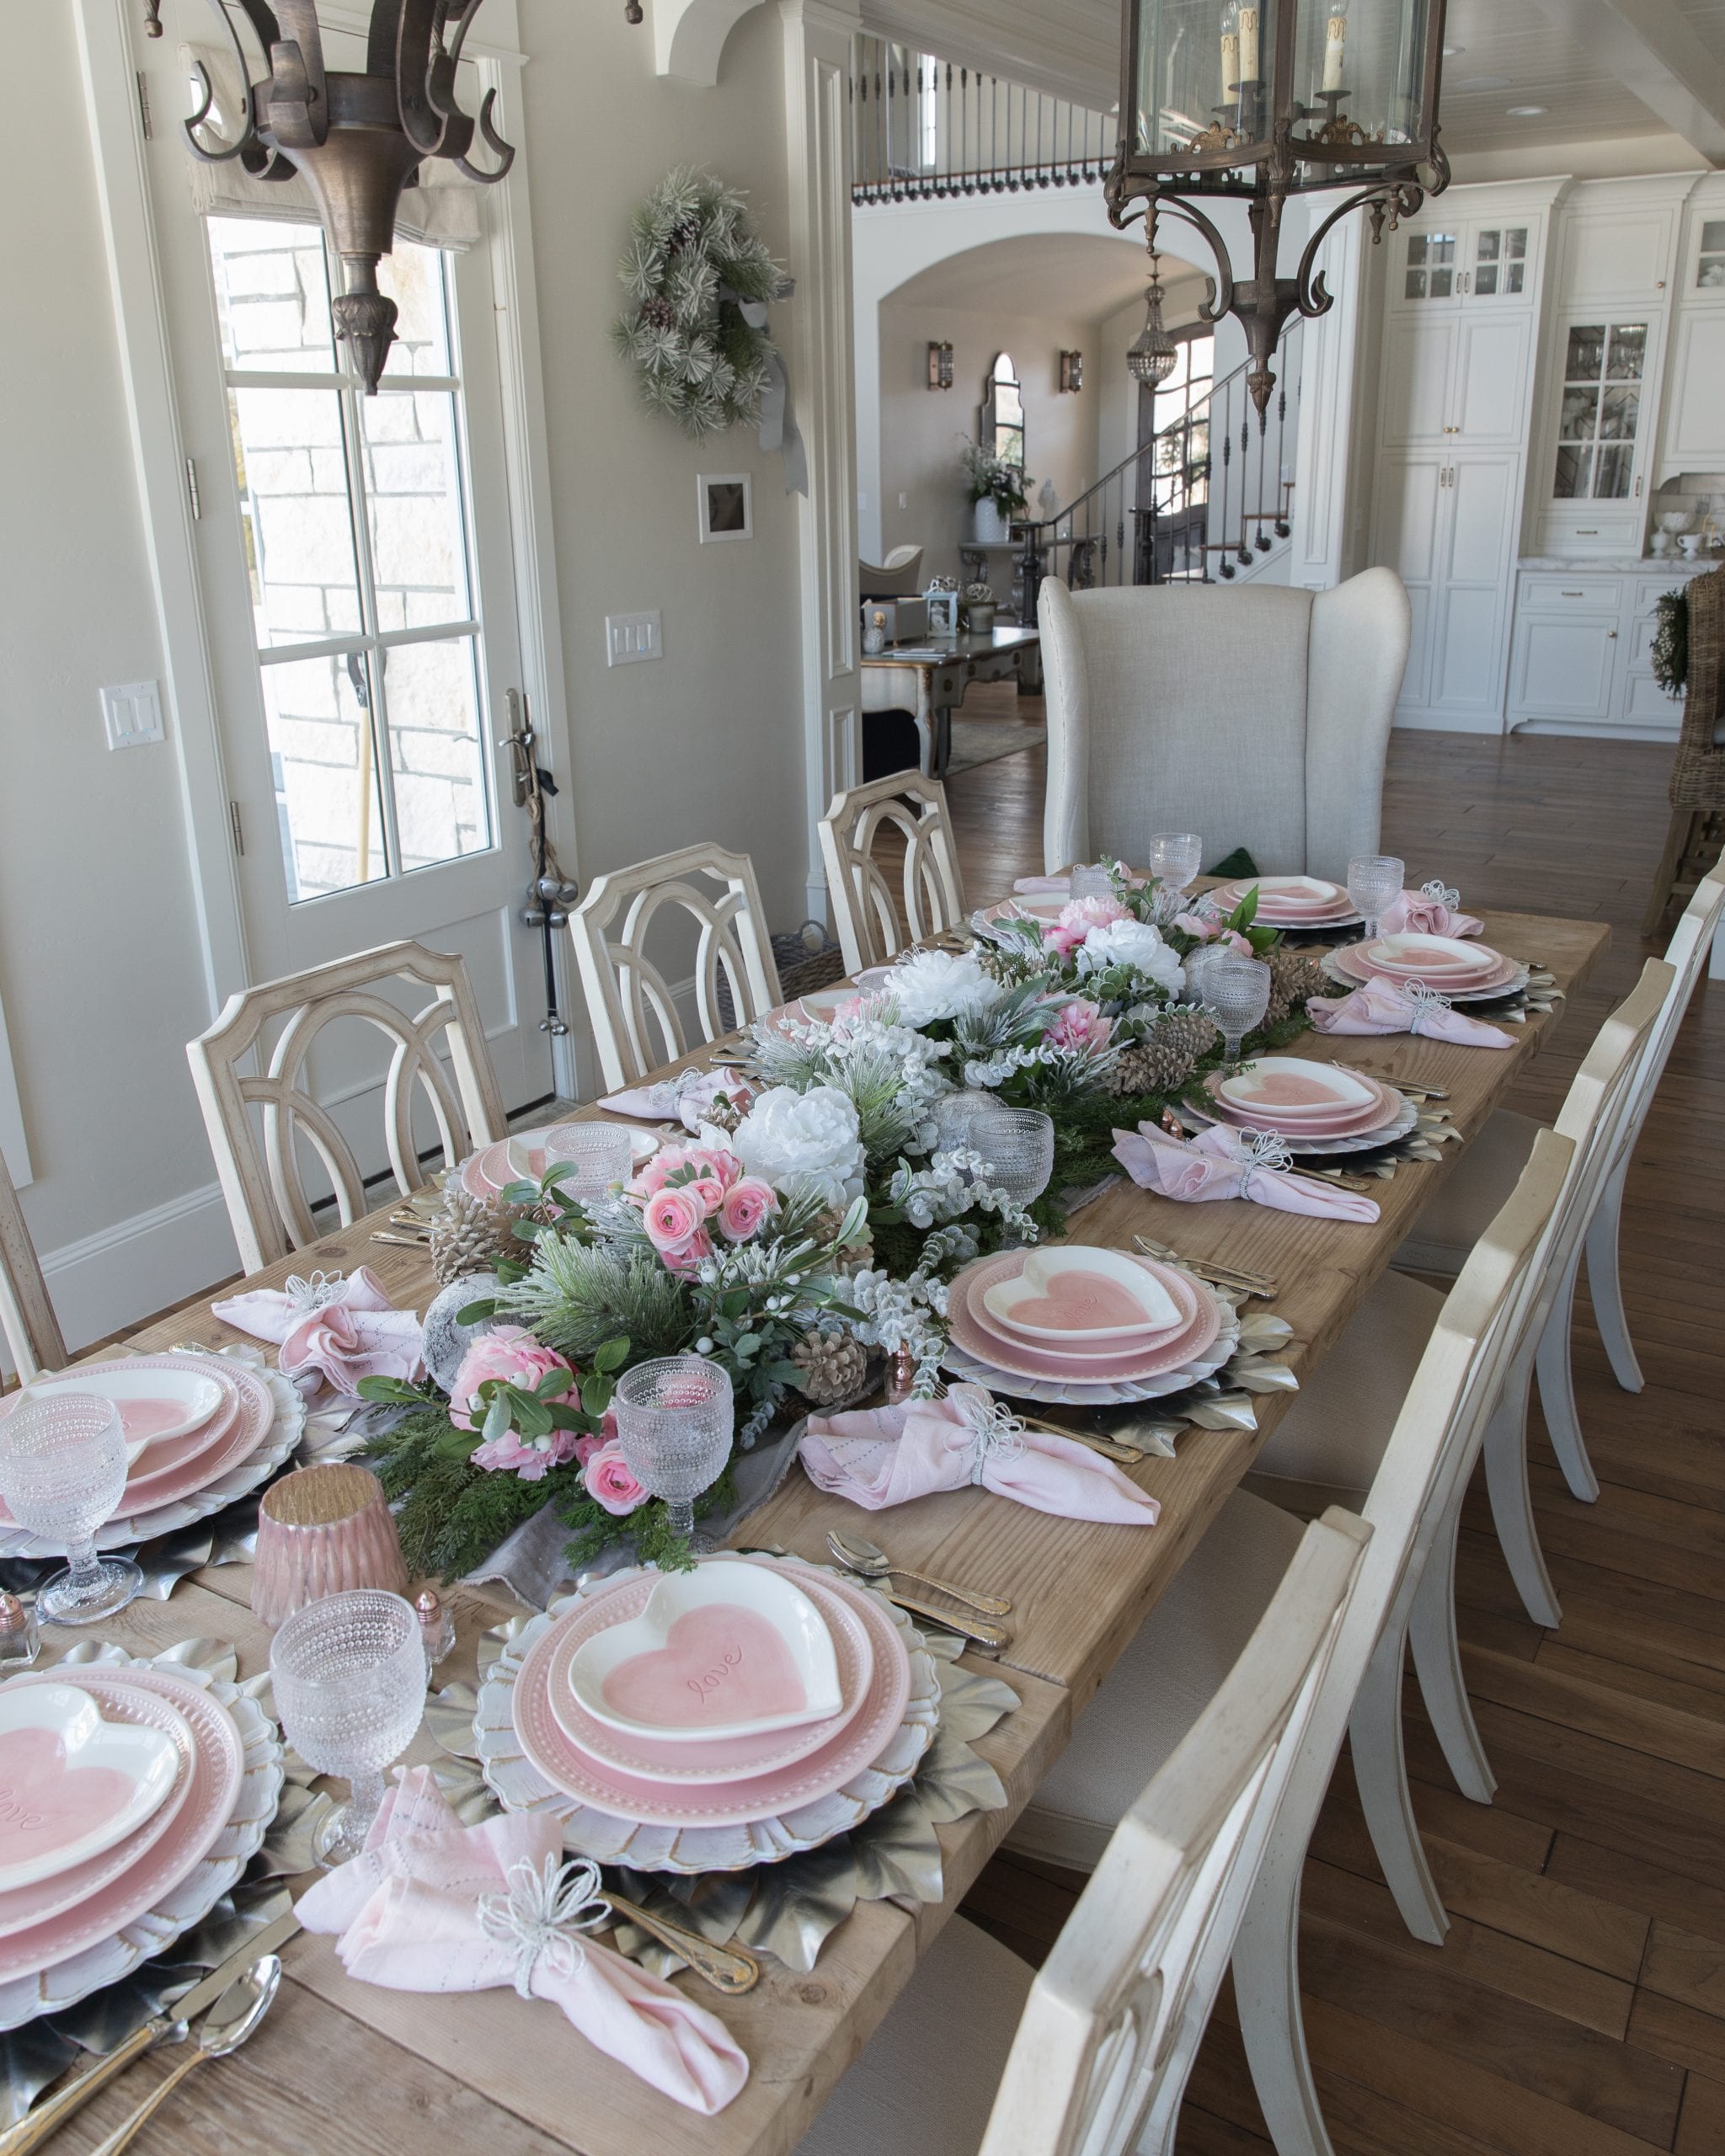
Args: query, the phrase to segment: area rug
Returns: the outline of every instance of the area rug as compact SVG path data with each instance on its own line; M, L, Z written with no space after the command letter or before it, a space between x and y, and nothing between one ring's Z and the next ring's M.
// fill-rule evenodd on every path
M951 751L946 775L950 776L1044 744L1047 736L1046 725L1012 720L974 720L955 714L953 719Z

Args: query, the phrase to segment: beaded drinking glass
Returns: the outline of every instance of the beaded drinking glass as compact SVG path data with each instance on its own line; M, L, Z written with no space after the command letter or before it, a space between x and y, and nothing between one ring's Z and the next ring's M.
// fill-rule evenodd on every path
M583 1202L601 1197L628 1177L633 1158L629 1132L614 1125L594 1120L558 1124L547 1132L543 1150L547 1173L554 1165L567 1164L569 1171L558 1178L557 1188L573 1198Z
M122 1503L127 1476L126 1449L119 1408L107 1398L85 1394L30 1395L28 1391L0 1426L0 1494L17 1525L67 1551L67 1567L44 1582L35 1603L39 1620L80 1626L107 1618L128 1604L143 1584L140 1568L127 1558L98 1556L95 1535Z
M317 1836L314 1852L322 1865L334 1865L359 1853L384 1796L384 1771L411 1743L424 1713L427 1678L424 1639L416 1610L402 1597L386 1590L366 1588L331 1595L309 1604L286 1620L275 1635L270 1654L275 1704L288 1742L315 1772L348 1779L350 1796L328 1815Z
M987 1179L1018 1203L1026 1205L1042 1194L1051 1179L1054 1162L1054 1126L1051 1117L1039 1110L1010 1108L991 1102L972 1114L965 1141L983 1158Z
M1150 836L1147 866L1156 880L1183 894L1201 872L1203 846L1201 835L1194 833L1159 832Z
M723 1367L700 1355L685 1354L649 1360L628 1369L619 1380L613 1399L619 1443L626 1465L649 1493L665 1501L672 1532L699 1548L712 1546L706 1538L695 1537L692 1502L721 1476L729 1459L735 1422L731 1377Z
M1405 864L1402 860L1392 857L1358 857L1349 860L1346 882L1349 899L1363 916L1363 936L1368 941L1377 936L1380 917L1400 894L1404 884Z
M1224 1059L1230 1063L1238 1059L1243 1038L1262 1021L1267 1009L1272 986L1272 970L1267 963L1235 954L1221 953L1210 959L1201 970L1197 989L1205 1010L1224 1036Z
M933 1116L937 1132L935 1150L948 1151L970 1146L972 1128L977 1116L992 1112L998 1105L993 1096L983 1091L968 1088L948 1092L934 1103Z
M1104 862L1076 864L1071 870L1069 883L1069 899L1073 901L1105 898L1113 895L1114 885L1109 864Z

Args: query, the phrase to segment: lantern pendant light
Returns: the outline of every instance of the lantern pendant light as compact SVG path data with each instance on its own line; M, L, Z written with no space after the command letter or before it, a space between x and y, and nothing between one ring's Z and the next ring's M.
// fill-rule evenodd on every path
M1181 216L1205 238L1217 270L1200 318L1213 323L1231 313L1244 328L1250 359L1247 382L1263 427L1275 378L1270 362L1290 316L1319 317L1332 304L1315 260L1327 232L1356 207L1367 211L1375 241L1449 184L1449 164L1437 139L1445 8L1440 0L1124 0L1119 146L1104 189L1111 221L1124 228L1141 197L1153 263L1159 212ZM1278 274L1283 208L1290 195L1338 187L1354 190L1315 226L1293 275ZM1251 275L1236 280L1226 238L1204 204L1220 200L1244 205L1251 232ZM1151 337L1149 322L1132 355Z
M1176 366L1178 348L1163 324L1159 257L1153 248L1150 255L1151 270L1145 325L1127 351L1127 366L1132 376L1154 390L1163 382Z

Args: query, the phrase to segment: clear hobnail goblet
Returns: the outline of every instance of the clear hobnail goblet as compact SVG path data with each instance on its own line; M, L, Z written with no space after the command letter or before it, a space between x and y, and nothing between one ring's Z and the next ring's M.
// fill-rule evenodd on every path
M986 1179L1021 1204L1028 1204L1044 1193L1052 1177L1054 1161L1054 1127L1051 1117L1039 1110L1011 1108L991 1101L972 1116L965 1142L984 1160Z
M67 1550L67 1567L48 1578L37 1592L35 1607L39 1620L80 1626L107 1618L128 1604L142 1586L142 1573L131 1560L97 1555L95 1536L122 1503L127 1474L126 1449L119 1409L110 1400L87 1394L31 1395L29 1390L0 1425L0 1496L19 1527Z
M1202 835L1194 833L1159 832L1150 836L1147 866L1156 880L1183 894L1188 889L1201 872L1203 848Z
M995 1097L985 1091L967 1087L943 1095L934 1104L933 1117L936 1130L935 1150L949 1151L970 1146L973 1124L979 1115L991 1112L999 1105Z
M427 1673L424 1639L417 1613L403 1598L387 1590L365 1588L330 1595L305 1605L284 1621L271 1643L270 1664L275 1703L287 1742L313 1771L348 1780L350 1798L330 1812L318 1832L314 1852L322 1865L334 1865L359 1854L384 1796L384 1771L411 1743L425 1711Z
M682 1354L649 1360L630 1368L619 1380L613 1400L619 1441L626 1465L649 1493L665 1501L672 1532L699 1548L712 1546L706 1539L695 1537L692 1503L722 1475L730 1456L734 1426L734 1407L730 1375L722 1366L701 1355Z
M1073 901L1106 898L1113 895L1114 885L1110 866L1107 862L1095 863L1082 863L1073 866L1069 880L1069 899Z
M1348 898L1363 916L1363 937L1369 941L1377 935L1380 917L1400 894L1404 886L1405 864L1402 860L1392 857L1358 857L1349 860L1347 876Z
M568 1163L571 1171L558 1179L557 1188L580 1203L600 1198L628 1179L633 1163L633 1149L629 1132L614 1125L591 1120L559 1124L547 1131L543 1145L547 1172L555 1165Z
M1238 1059L1243 1037L1261 1022L1268 1006L1272 985L1271 968L1265 962L1223 952L1214 958L1202 969L1198 990L1205 1011L1224 1035L1224 1059L1231 1063Z

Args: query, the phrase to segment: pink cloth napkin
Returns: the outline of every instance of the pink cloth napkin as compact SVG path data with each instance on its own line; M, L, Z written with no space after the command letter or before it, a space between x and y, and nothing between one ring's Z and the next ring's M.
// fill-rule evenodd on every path
M1381 935L1418 932L1459 939L1482 934L1484 923L1480 918L1456 910L1460 893L1433 881L1417 891L1405 890L1379 917L1378 929Z
M754 1098L754 1088L741 1073L726 1069L690 1074L686 1081L673 1079L644 1086L626 1089L602 1098L598 1105L609 1112L649 1121L680 1121L692 1132L698 1131L713 1100L722 1093L740 1099L745 1105Z
M724 2109L748 2079L748 2059L718 2018L609 1949L578 1934L605 1914L598 1870L580 1860L565 1865L558 1822L542 1814L510 1812L464 1829L425 1767L413 1768L387 1795L360 1854L316 1881L296 1907L306 1930L337 1935L336 1953L355 1979L404 1991L453 1993L514 1986L523 1997L550 2000L595 2048L677 2102L707 2116Z
M1367 1224L1378 1219L1377 1202L1315 1178L1285 1171L1286 1150L1274 1140L1211 1124L1189 1141L1178 1139L1146 1121L1134 1132L1114 1129L1114 1155L1137 1184L1180 1202L1202 1202L1236 1198L1294 1213Z
M396 1310L378 1278L363 1265L350 1275L291 1280L286 1290L260 1289L211 1303L212 1314L253 1337L279 1343L278 1366L307 1395L327 1385L339 1393L354 1396L360 1379L381 1375L412 1382L422 1373L420 1321L413 1312Z
M1314 998L1308 1001L1306 1011L1316 1030L1322 1033L1346 1034L1415 1033L1455 1043L1507 1049L1514 1043L1502 1029L1452 1009L1447 998L1420 985L1405 985L1378 978L1338 998Z
M1027 895L1065 893L1070 890L1070 876L1031 875L1015 879L1012 887L1014 893Z
M1106 1460L1072 1440L1023 1427L980 1385L954 1384L940 1401L917 1401L810 1419L798 1449L806 1470L816 1486L870 1510L886 1508L935 1492L977 1484L1036 1510L1071 1518L1150 1526L1158 1519L1159 1505Z

